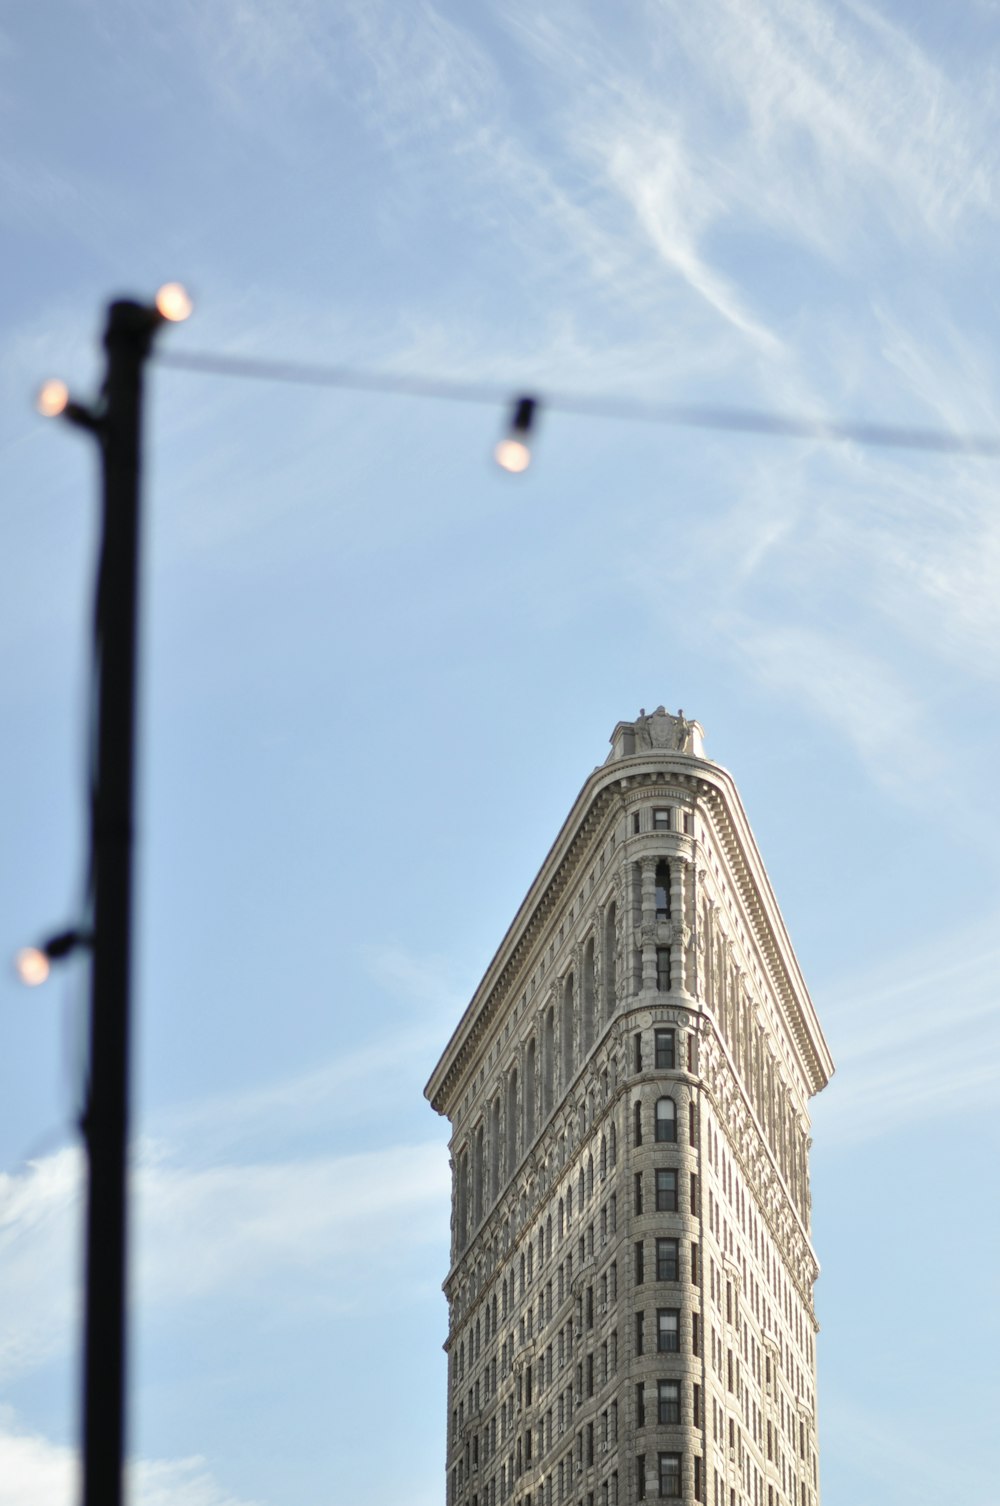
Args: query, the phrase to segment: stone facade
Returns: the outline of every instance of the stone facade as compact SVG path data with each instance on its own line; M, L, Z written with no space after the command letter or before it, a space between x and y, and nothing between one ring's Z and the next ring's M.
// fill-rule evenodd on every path
M453 1506L616 1506L656 1497L731 1506L818 1506L813 1286L819 1271L810 1241L808 1098L825 1086L834 1068L734 784L727 772L704 756L700 726L661 709L615 728L609 759L590 776L425 1090L434 1108L452 1121L452 1266L445 1285L449 1306L448 1502Z

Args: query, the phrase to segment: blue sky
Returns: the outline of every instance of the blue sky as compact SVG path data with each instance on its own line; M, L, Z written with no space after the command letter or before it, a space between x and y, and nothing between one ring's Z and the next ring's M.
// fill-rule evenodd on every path
M997 1077L1000 473L995 461L544 416L535 466L515 481L488 462L504 416L488 408L246 383L158 368L151 376L146 507L136 1082L133 1440L136 1506L430 1505L443 1499L447 1130L422 1100L422 1085L612 726L661 700L704 723L709 753L735 773L839 1070L813 1111L822 1484L826 1506L907 1506L917 1492L994 1506ZM180 277L197 295L197 315L160 345L644 399L713 402L958 431L1000 432L996 277L999 6L780 0L538 5L225 0L51 0L0 21L2 91L0 425L1 952L72 919L81 876L86 627L95 535L94 459L84 439L34 417L30 394L51 373L92 391L104 301ZM85 986L71 968L36 994L0 983L0 1506L53 1506L71 1499L77 1348L78 1154L74 1138Z

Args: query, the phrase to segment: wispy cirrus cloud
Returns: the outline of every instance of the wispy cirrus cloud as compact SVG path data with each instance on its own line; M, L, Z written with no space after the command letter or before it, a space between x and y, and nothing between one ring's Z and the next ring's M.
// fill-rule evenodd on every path
M838 1069L836 1079L812 1109L824 1144L846 1147L888 1135L932 1113L938 1118L994 1111L1000 1089L1000 1011L997 1007L996 984L1000 961L994 920L987 925L944 938L913 954L894 957L872 974L843 981L820 1006Z

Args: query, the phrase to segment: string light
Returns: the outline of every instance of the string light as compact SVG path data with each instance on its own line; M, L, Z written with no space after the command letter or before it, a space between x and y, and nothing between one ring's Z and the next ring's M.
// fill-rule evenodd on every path
M17 952L14 960L15 970L21 983L29 987L38 987L48 979L51 970L50 961L44 949L36 947L25 947Z
M163 284L156 294L155 306L162 319L172 322L183 322L189 318L193 310L193 301L187 290L178 281Z
M35 406L40 415L51 418L62 416L69 405L70 395L67 384L59 378L46 380L37 393Z
M41 945L22 948L16 954L14 960L15 970L20 980L25 986L36 987L46 982L51 972L51 962L63 959L79 948L91 945L92 937L74 928L54 935Z
M532 397L521 397L515 402L506 436L497 445L494 452L494 459L501 468L513 474L523 473L530 465L532 457L529 441L534 424L537 402Z

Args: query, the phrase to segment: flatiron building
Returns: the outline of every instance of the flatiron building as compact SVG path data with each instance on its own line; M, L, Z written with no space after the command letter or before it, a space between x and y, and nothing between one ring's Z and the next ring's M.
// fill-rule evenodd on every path
M425 1093L450 1123L453 1188L449 1306L447 1499L451 1506L612 1506L658 1498L723 1506L815 1506L818 1501L814 1288L818 1269L810 1238L809 1099L827 1083L834 1068L733 779L705 755L699 723L660 709L615 727L610 754L586 782L430 1079Z

